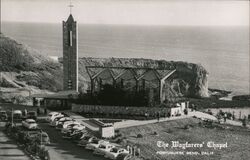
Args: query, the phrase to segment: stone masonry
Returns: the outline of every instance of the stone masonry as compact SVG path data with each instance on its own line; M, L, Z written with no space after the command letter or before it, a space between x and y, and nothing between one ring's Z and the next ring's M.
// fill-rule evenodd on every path
M63 23L63 72L64 76L63 81L63 89L66 90L74 90L78 91L78 50L77 45L78 41L77 34L77 22L75 21L74 20L72 15L70 14L66 22L64 20Z

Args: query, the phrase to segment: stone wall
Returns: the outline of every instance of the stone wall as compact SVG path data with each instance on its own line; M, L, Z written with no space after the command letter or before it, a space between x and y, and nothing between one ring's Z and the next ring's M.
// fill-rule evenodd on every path
M93 105L88 105L72 104L72 111L75 112L82 113L101 114L109 114L126 115L145 116L146 113L147 115L151 117L156 116L157 112L160 112L161 116L164 116L171 112L171 109L166 107L160 107L162 108L156 107L139 107L115 106L111 106Z

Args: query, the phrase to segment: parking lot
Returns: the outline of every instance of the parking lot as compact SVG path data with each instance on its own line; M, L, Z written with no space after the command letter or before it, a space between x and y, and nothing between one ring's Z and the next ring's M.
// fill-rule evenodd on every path
M37 115L33 118L34 117L28 117L30 112L37 111L34 107L21 106L15 105L10 106L1 104L1 111L7 113L7 119L2 121L8 121L6 125L8 126L7 132L6 134L10 135L12 140L11 144L17 144L16 140L21 145L23 149L19 149L20 153L23 150L27 151L27 157L24 153L14 156L20 156L17 158L10 158L14 160L22 158L21 155L23 156L23 158L29 159L28 155L42 158L44 152L40 154L42 151L35 148L40 148L42 143L46 145L46 153L49 157L50 160L103 160L108 158L116 159L117 154L121 154L120 156L128 155L128 151L126 149L122 148L117 144L108 142L98 138L93 135L95 135L94 130L97 129L90 124L86 122L86 118L64 111L60 113L56 113L54 117L58 116L52 123L48 123L48 118L47 114L44 114L43 108L41 114ZM52 127L52 125L60 119L64 125L72 123L72 122L77 124L70 126L75 126L74 129L79 131L83 130L83 132L87 131L86 135L94 138L97 142L91 141L87 141L86 147L89 149L85 149L85 145L81 147L76 143L78 140L74 143L72 139L67 139L63 138L63 135L60 130L55 128L60 128L60 124L56 127ZM105 150L104 155L98 155L98 153L93 154L93 148L89 148L89 146L97 144L98 141L99 144L104 143L109 143L110 147L114 148L114 151ZM41 133L46 134L49 138L47 142L41 139L41 142L40 139L39 134L42 135ZM14 125L13 130L9 126L11 121L14 121ZM88 132L85 128L86 127L91 130L92 128L92 133ZM2 122L2 129L4 128L5 122ZM66 118L60 118L61 115L66 116ZM70 132L70 136L72 134L72 130L66 130ZM8 153L12 153L12 150L7 150ZM0 148L5 146L0 143ZM84 127L82 130L80 126ZM31 122L31 118L34 119ZM6 141L6 145L7 143L10 141ZM13 119L10 117L13 116ZM107 158L103 156L107 156Z
M49 135L51 144L47 146L49 150L50 159L53 160L102 160L106 158L98 156L92 154L92 151L85 150L85 149L80 147L75 144L72 143L68 140L63 139L60 132L54 128L53 128L46 123L39 123L38 126ZM17 145L15 141L8 138L3 132L5 122L0 122L0 160L30 160L29 156L26 155ZM18 109L22 110L27 109L28 111L37 110L35 109L37 108L18 105L0 104L1 109L4 110Z

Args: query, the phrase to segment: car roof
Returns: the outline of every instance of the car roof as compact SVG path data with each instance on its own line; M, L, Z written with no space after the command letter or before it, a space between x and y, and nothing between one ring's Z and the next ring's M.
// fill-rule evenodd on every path
M103 144L102 142L101 145L106 146L115 146L107 141L103 140Z
M73 124L73 123L77 124L79 123L73 120L69 120L71 121L67 121L63 124Z
M13 113L16 114L22 114L21 110L14 110Z
M54 117L61 116L65 116L60 113L55 113L50 116L56 116Z
M27 119L24 121L31 122L37 122L35 120L31 119Z
M47 115L52 115L60 112L51 112Z
M115 146L114 148L118 150L123 149L125 149L119 146Z

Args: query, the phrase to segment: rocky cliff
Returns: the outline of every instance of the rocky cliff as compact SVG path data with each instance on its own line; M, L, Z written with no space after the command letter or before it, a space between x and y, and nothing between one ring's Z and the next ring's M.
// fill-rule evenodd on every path
M0 35L0 93L1 97L7 93L10 95L15 95L20 92L19 96L26 95L22 91L26 91L30 94L34 93L47 92L51 91L54 92L62 90L62 64L54 61L47 57L42 56L36 51L5 36ZM195 97L204 97L208 96L208 88L207 71L202 66L195 64L183 62L177 62L161 60L142 59L120 58L85 58L79 58L79 80L82 91L88 89L89 78L85 68L86 65L111 66L145 67L160 68L176 68L176 72L172 77L170 85L172 94L175 95Z

